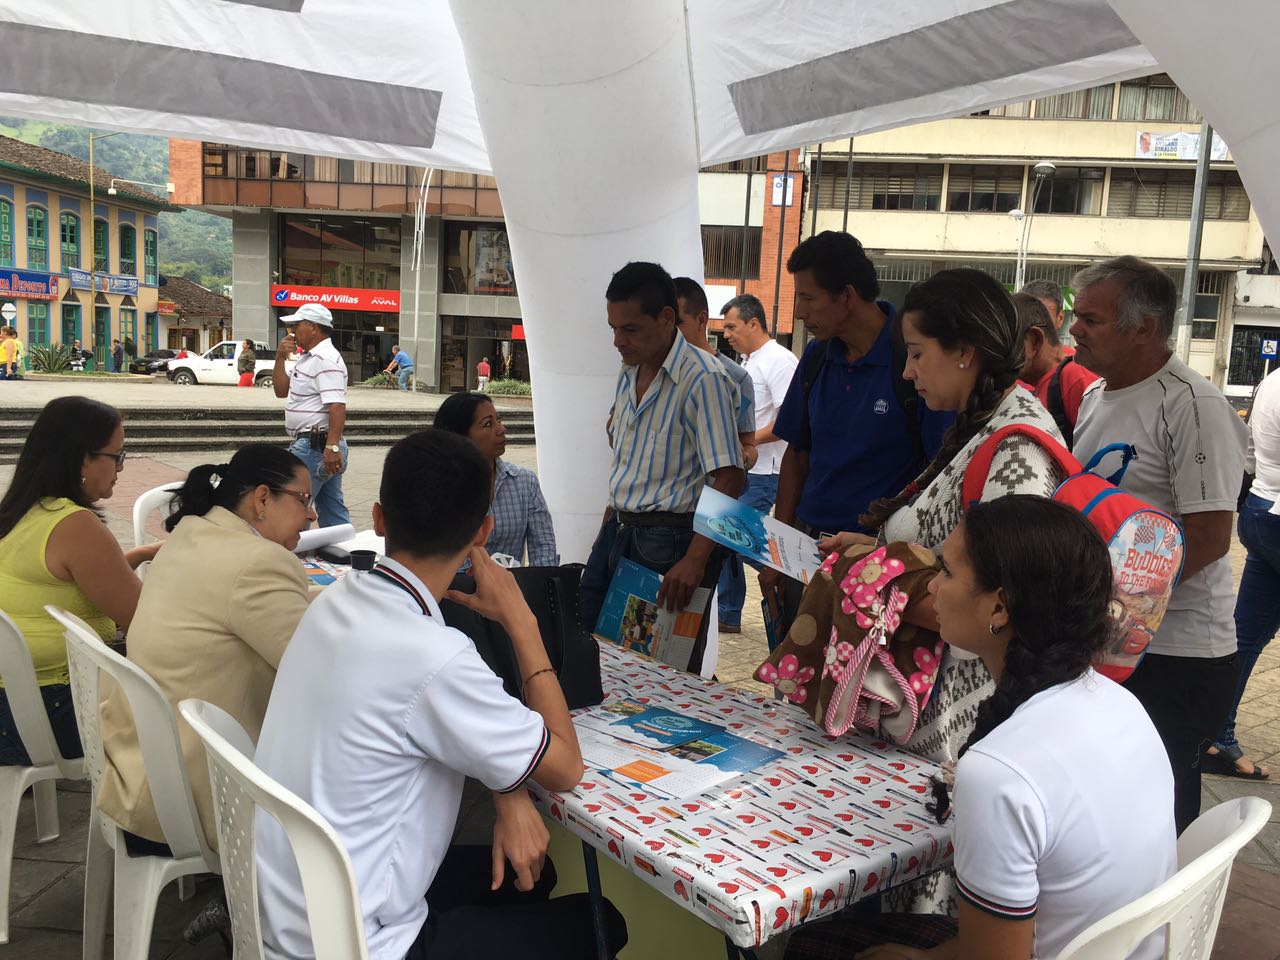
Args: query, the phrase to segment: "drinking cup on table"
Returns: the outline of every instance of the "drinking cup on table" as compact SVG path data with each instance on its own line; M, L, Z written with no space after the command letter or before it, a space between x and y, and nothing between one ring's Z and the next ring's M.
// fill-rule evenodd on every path
M372 570L375 564L377 557L377 553L372 550L357 549L349 551L352 570Z

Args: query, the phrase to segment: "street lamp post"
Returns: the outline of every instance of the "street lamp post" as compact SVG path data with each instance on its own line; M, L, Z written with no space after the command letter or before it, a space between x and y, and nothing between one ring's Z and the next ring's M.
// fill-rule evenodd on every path
M90 134L88 147L90 218L90 285L88 301L87 319L91 325L90 329L95 331L96 321L96 249L95 182L94 143L98 140L118 135L120 131L103 134ZM95 336L95 361L97 344ZM109 192L114 193L113 186ZM109 330L107 336L108 340L110 336Z
M1010 215L1021 220L1022 227L1016 260L1015 291L1022 289L1026 282L1026 272L1029 248L1029 238L1031 225L1036 209L1038 199L1043 183L1054 175L1057 167L1050 161L1039 161L1033 168L1035 178L1029 210L1025 212L1018 210L1010 211Z

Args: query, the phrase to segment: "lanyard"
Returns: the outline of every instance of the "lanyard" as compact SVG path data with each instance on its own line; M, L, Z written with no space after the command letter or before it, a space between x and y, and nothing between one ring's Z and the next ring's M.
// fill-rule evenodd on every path
M382 564L377 564L370 572L393 584L408 593L419 607L422 614L428 618L432 616L428 605L414 585L398 572L387 567Z

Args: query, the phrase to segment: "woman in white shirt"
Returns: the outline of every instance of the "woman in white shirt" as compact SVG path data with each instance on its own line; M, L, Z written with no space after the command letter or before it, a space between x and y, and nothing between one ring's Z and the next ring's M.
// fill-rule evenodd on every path
M1271 772L1246 756L1236 736L1236 713L1258 656L1280 629L1280 508L1276 504L1280 497L1280 369L1268 375L1257 388L1250 415L1249 453L1254 477L1250 491L1243 499L1239 510L1238 537L1247 552L1234 612L1240 677L1231 712L1221 732L1206 752L1204 766L1208 771L1251 780L1268 780Z
M941 939L941 917L887 917L884 924L840 921L803 928L789 944L788 958L846 955L891 936L914 944L883 944L855 955L861 960L1049 960L1092 923L1159 886L1177 870L1172 775L1164 748L1144 709L1125 688L1095 673L1091 665L1108 637L1112 575L1107 549L1093 526L1077 511L1041 497L1014 495L975 505L942 545L942 571L929 588L944 641L980 657L996 681L995 691L983 704L955 771L954 810L955 867L961 902L954 937ZM1135 960L1163 957L1163 936L1156 933L1130 955ZM940 816L947 815L945 791L940 791Z

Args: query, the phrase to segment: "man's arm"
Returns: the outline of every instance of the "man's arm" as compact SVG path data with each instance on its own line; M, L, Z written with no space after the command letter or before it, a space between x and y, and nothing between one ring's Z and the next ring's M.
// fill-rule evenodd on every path
M1209 511L1207 512L1186 514L1181 517L1185 544L1184 562L1181 580L1185 581L1228 553L1230 548L1233 514L1228 511Z
M296 352L296 339L290 334L281 340L277 348L273 370L273 392L277 398L287 398L289 392L290 380L285 364L286 360Z
M777 421L776 417L767 427L757 430L754 435L754 444L761 445L778 441L781 439L774 432Z
M687 606L695 589L701 585L706 569L706 565L715 547L715 543L702 535L695 533L684 556L663 578L656 601L670 610L680 610ZM739 467L722 467L709 474L709 485L721 492L735 497L734 490L741 490L746 473Z
M330 403L328 407L329 417L329 422L323 459L326 470L332 475L336 475L342 472L343 467L340 451L335 451L329 448L340 443L345 423L346 403Z

